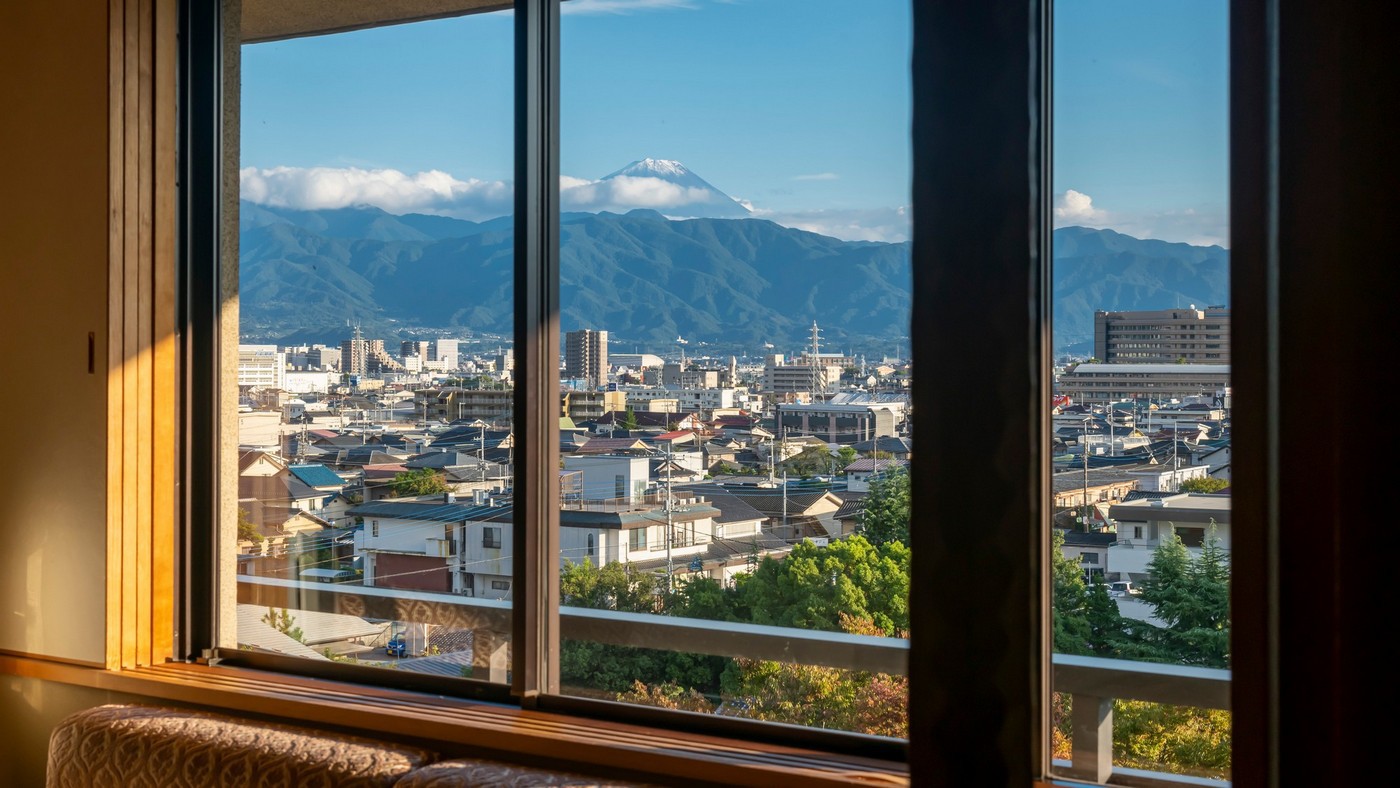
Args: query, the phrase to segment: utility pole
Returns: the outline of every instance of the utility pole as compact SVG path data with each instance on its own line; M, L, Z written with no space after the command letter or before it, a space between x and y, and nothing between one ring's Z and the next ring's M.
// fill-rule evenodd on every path
M1083 518L1084 532L1088 533L1090 529L1089 502L1088 461L1088 445L1087 440L1088 426L1091 420L1091 417L1086 416L1084 422L1084 444L1082 448L1083 462Z
M671 444L668 440L666 459L666 496L665 509L667 518L666 541L666 591L668 596L672 590L672 579L674 567L672 558L673 526L673 504L671 466Z
M788 524L788 488L787 484L788 480L788 475L786 470L783 477L783 519L784 531L786 534L786 528Z
M1114 445L1114 435L1113 412L1112 402L1110 401L1106 412L1110 436L1110 456L1116 456L1116 453Z

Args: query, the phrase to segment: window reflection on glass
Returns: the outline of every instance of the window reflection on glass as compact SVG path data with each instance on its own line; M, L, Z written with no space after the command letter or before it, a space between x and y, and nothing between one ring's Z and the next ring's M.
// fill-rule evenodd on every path
M1111 769L1136 769L1230 778L1229 714L1216 700L1229 680L1230 480L1231 423L1228 174L1228 4L1209 0L1147 4L1060 0L1054 4L1054 396L1052 407L1053 649L1092 668L1057 683L1053 706L1054 757L1063 773L1102 781L1110 776L1098 762L1097 739L1103 726L1111 727ZM1143 671L1134 681L1164 687L1176 704L1116 696L1106 688L1126 671ZM1204 684L1191 684L1181 666L1207 669Z

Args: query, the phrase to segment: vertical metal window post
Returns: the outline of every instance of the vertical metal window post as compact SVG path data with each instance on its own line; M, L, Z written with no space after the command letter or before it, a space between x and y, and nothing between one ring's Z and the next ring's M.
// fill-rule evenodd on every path
M178 134L177 255L177 325L180 335L177 403L180 440L178 511L176 577L177 596L175 658L193 661L215 646L215 613L218 595L219 427L219 265L222 228L220 174L223 159L221 125L223 62L222 3L185 1L180 4L180 51Z
M914 3L913 98L913 356L929 364L984 351L957 387L916 375L912 395L920 446L959 447L958 452L925 451L912 463L911 536L910 766L914 784L1023 785L1044 775L1047 766L1049 485L1047 416L1050 332L1049 289L1049 1L1029 0L1019 3ZM954 418L969 400L995 416L987 420ZM968 518L969 501L978 502L976 523Z
M515 139L514 297L516 374L514 428L516 469L514 487L514 562L512 690L528 706L540 695L558 693L558 553L558 450L559 224L559 0L516 0L514 5L516 102Z

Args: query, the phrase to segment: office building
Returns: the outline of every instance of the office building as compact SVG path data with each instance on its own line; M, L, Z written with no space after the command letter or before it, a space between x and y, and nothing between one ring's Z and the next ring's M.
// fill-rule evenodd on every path
M1140 311L1096 311L1094 319L1094 357L1105 363L1175 363L1228 364L1230 360L1230 310L1222 305L1198 309L1193 306L1183 309Z

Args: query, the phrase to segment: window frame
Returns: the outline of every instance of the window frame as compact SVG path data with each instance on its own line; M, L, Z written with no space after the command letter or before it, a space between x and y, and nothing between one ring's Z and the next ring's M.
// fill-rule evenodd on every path
M911 739L906 742L853 733L669 711L563 695L560 691L557 662L549 658L559 647L558 508L558 446L552 435L557 419L559 312L559 0L515 0L516 159L515 198L515 372L516 473L512 593L513 639L511 700L525 708L569 713L583 716L803 746L914 763L910 754L929 742L918 742L918 706L910 704ZM1040 697L1048 671L1045 598L1042 590L1048 531L1038 528L1048 487L1048 466L1036 466L1039 456L1029 453L1018 466L1021 477L1034 480L1003 512L998 528L988 529L984 541L1013 536L1037 559L1012 561L1003 568L1017 581L1001 587L1026 595L1019 620L1025 625L1024 637L1013 638L1017 658L1033 668L1025 675L1039 674L1039 681L1004 682L1004 677L985 676L974 688L1002 687L1002 695L1020 710L1014 738L962 721L956 726L963 739L983 734L1004 740L1007 752L1020 752L1012 773L1027 776L1045 773L1031 764L1043 759L1048 729L1039 719ZM1001 80L1020 71L1022 91L991 90L982 108L1025 116L1026 90L1045 81L1045 71L1036 64L1045 52L1022 52L1028 30L1033 34L1046 19L1041 10L1049 0L1035 0L1013 13L973 10L931 12L915 2L913 9L913 35L942 47L980 52L976 59L991 66L991 76ZM1048 237L1044 216L1049 207L1033 205L1045 191L1028 176L987 183L999 199L1021 204L1027 221L1040 228L1037 235L1002 232L1002 274L1019 274L1038 284L1043 276ZM915 95L913 135L932 144L914 144L914 202L929 198L930 186L950 187L950 178L928 177L933 142L928 101L951 89L962 96L954 80L936 80L925 48L915 47L911 79ZM1048 382L1047 343L1036 346L1034 324L1026 319L1026 298L1007 298L1001 281L984 274L979 292L1002 293L992 310L1027 328L1019 347L1035 354L1041 374L1029 373L1015 352L1006 353L1000 374L1013 370L1023 393L1044 389ZM295 660L218 648L211 636L189 642L186 650L236 666L259 667L386 686L380 671L302 665ZM1019 150L1027 169L1049 159L1030 156L1030 150L1044 150L1043 123L1001 125L1005 118L995 112L970 135L945 137L942 142L1004 152ZM218 193L219 176L231 177L216 141L223 140L219 116L192 117L191 139L210 134L216 143L185 181L195 193L202 184ZM930 214L915 213L914 299L949 306L967 301L959 297L936 298L949 284L920 274L921 263L948 250L919 238ZM917 656L937 625L938 613L917 604L918 572L911 585L911 639L909 672L911 685L930 677ZM221 46L238 46L237 41L219 41L217 12L202 31L187 29L191 64L202 59L216 81L224 74L209 62L222 62ZM979 28L1006 46L1015 40L1018 57L1004 63L968 43L969 37L947 32L967 23ZM500 687L469 679L428 682L443 694L501 699ZM958 496L939 497L933 490L947 488L945 484L915 492L914 507L932 517L948 520ZM939 410L941 400L962 402L965 395L988 387L972 383L955 397L931 387L912 387L915 406L927 412ZM995 615L1002 601L985 598L966 600L957 582L950 597L965 600L959 619ZM927 358L932 348L926 340L934 326L922 325L916 308L911 332L914 355ZM193 401L213 402L221 384L216 367L211 378L194 380ZM1023 408L1023 418L1006 422L1027 426L1034 443L1046 441L1037 408ZM219 325L217 276L209 301L192 300L193 308L212 311L203 318L207 326ZM217 332L191 332L191 345L217 359ZM192 516L190 533L201 531L199 523L217 522L216 495ZM212 233L224 250L233 249L215 203L206 233ZM190 594L185 609L196 618L217 608L217 595L204 599ZM941 324L957 328L977 322L965 315L950 321L954 310L921 310L942 315ZM987 487L988 479L969 485L969 474L957 474L959 495ZM953 697L967 694L960 682L934 681ZM959 559L946 564L933 556L932 565L947 566L953 578L966 569ZM205 567L217 565L217 544L206 545ZM981 770L986 763L958 756L959 768ZM219 259L187 254L183 265L196 270L193 259ZM950 740L929 752L948 752ZM219 108L219 101L204 106L205 112ZM964 455L974 461L979 449ZM941 572L925 570L924 579ZM1009 31L1023 22L1018 35ZM1004 391L1001 402L1013 398Z
M937 413L977 396L1001 408L1006 418L960 441L969 426L928 420L921 431L930 443L952 440L967 447L956 464L918 463L912 467L914 506L921 519L954 521L969 494L988 502L985 527L963 534L932 534L916 553L911 581L910 768L923 781L1027 782L1048 775L1048 519L1049 486L1043 392L1050 381L1048 332L1041 328L1049 314L1049 0L1018 4L913 4L914 180L914 300L912 327L913 355L937 359L970 325L989 326L1005 352L954 390L913 382L913 402L922 413ZM557 450L548 428L559 378L552 348L558 337L558 154L559 16L557 0L516 0L516 393L518 485L516 491L513 697L522 706L692 729L703 728L687 716L558 696L557 668L546 657L559 642L557 556ZM229 249L220 218L220 175L225 176L220 110L226 96L225 45L217 4L181 2L180 247L182 352L180 412L182 478L177 652L187 661L207 660L215 643L219 506L219 367L219 251ZM1235 0L1233 8L1249 25L1232 24L1232 139L1254 144L1272 130L1260 105L1272 63L1262 56L1274 40L1275 2ZM1277 328L1264 314L1277 303L1266 300L1241 332L1240 346L1269 340L1272 353L1236 370L1238 380L1259 383L1277 362ZM966 596L965 554L989 555L1006 580L984 595ZM1271 164L1232 158L1232 207L1268 182ZM1266 574L1264 550L1237 577L1237 596L1261 611L1276 601L1259 597L1255 581ZM1235 294L1276 275L1276 258L1231 272ZM816 746L858 743L859 736L802 730L778 738ZM974 272L937 266L937 261L991 252L993 263ZM1236 229L1261 230L1269 226L1257 210L1235 211ZM730 724L714 730L769 736L785 726ZM1268 675L1235 694L1267 701ZM939 117L939 106L971 106L955 120ZM922 600L959 598L957 610L939 610ZM1236 470L1241 491L1256 479ZM1260 474L1277 476L1277 467L1259 462ZM995 215L974 205L1007 205ZM322 678L354 681L341 671ZM1275 664L1255 653L1254 663Z

